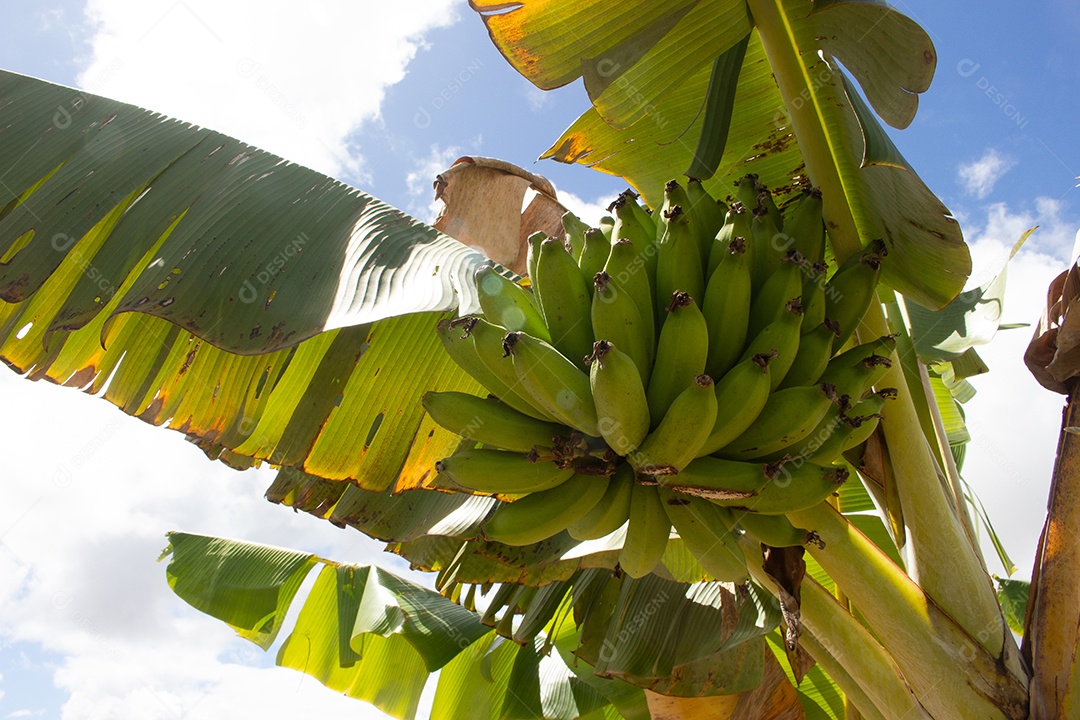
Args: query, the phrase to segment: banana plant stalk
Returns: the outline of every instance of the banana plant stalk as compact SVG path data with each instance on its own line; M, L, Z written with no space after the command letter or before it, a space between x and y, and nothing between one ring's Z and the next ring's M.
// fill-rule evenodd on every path
M887 411L882 426L891 454L906 461L895 466L897 487L907 526L909 571L933 602L993 656L1015 656L1015 644L1006 626L992 586L975 551L969 543L962 524L938 481L939 468L923 434L914 403L921 400L908 392L900 367L894 364L882 384L899 388L899 396ZM840 262L861 248L859 228L850 202L855 189L848 189L834 159L836 151L823 124L818 89L797 50L792 21L782 0L747 0L790 117L796 137L813 184L821 188L835 253ZM860 328L859 339L878 337L889 331L880 305L873 302ZM840 82L823 63L814 69L817 84Z

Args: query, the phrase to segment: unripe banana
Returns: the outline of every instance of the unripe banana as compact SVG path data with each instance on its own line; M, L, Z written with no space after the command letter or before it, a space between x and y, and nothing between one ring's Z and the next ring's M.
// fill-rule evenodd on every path
M615 219L610 216L603 216L598 223L598 227L605 236L609 244L613 242L616 238L614 236L614 231Z
M513 502L501 505L482 526L482 533L487 539L513 546L532 545L562 532L593 509L605 494L609 483L607 477L576 474L560 485L547 491L534 492Z
M622 527L629 518L634 483L634 474L632 468L624 462L616 470L615 474L611 477L604 495L595 506L578 520L568 526L567 530L574 539L581 541L593 540L605 537Z
M637 218L641 226L654 238L656 234L656 223L648 208L639 203L639 195L629 188L623 191L620 195Z
M607 340L600 340L595 343L593 353L590 359L590 385L598 419L598 429L605 442L618 454L624 456L636 449L646 437L650 428L649 407L638 369L632 359Z
M657 240L655 236L655 225L650 218L648 223L643 223L640 217L641 209L632 197L624 194L619 197L612 205L616 213L616 222L613 232L612 243L625 239L633 244L635 263L644 267L650 288L654 290L657 264Z
M808 456L812 461L821 464L837 460L843 453L864 443L876 429L882 416L881 412L886 400L895 396L895 389L885 388L853 406L844 415L844 425Z
M776 357L770 366L770 379L771 387L774 391L784 379L794 361L798 351L802 318L801 305L798 298L793 298L784 305L785 311L780 318L766 326L749 342L740 359L744 360L754 355L775 353Z
M755 422L743 433L719 453L725 458L749 460L771 456L802 440L810 434L834 404L831 385L790 388L773 393Z
M596 274L602 270L609 256L611 244L599 228L591 228L585 232L584 246L578 263L581 273L590 289L590 295L593 291L593 280Z
M550 344L524 333L511 332L506 334L503 343L504 353L512 358L513 368L524 391L543 409L562 423L595 437L599 435L595 405L592 398L588 376Z
M741 244L746 255L749 267L753 268L752 251L752 215L740 203L735 203L725 216L725 223L716 236L711 246L708 263L707 277L711 280L712 276L724 257L730 253L731 243L737 238L741 238Z
M802 298L804 315L803 326L803 333L809 332L825 321L826 306L825 301L825 285L827 277L828 266L822 262L807 266L807 272L802 291Z
M805 192L796 200L785 208L783 227L784 234L790 238L791 247L797 250L811 263L823 262L825 246L825 229L821 193L819 189L815 188Z
M629 293L620 291L618 287L607 273L601 272L595 276L594 284L595 288L591 306L591 316L593 332L596 337L610 341L633 359L646 388L650 376L655 345L650 342L647 327L647 321L643 319L634 299Z
M759 176L755 173L749 173L736 181L737 195L738 200L745 208L750 213L759 203L758 199L763 186L759 183Z
M454 320L443 320L438 324L437 333L445 349L455 363L491 393L514 409L532 418L548 421L553 420L547 414L541 411L514 389L518 384L509 364L504 368L509 372L501 375L492 371L485 360L479 354L472 332L475 326L483 320L473 317L467 317ZM496 336L497 346L501 348L501 338L505 331L499 329Z
M698 218L698 235L702 256L703 267L708 265L710 253L714 239L725 223L726 208L721 208L716 199L711 196L699 180L690 177L686 184L686 191L692 214Z
M709 336L705 318L694 301L687 293L677 292L672 295L666 310L667 317L662 327L647 391L649 414L655 426L659 424L674 400L690 383L694 378L704 372L708 352Z
M802 439L759 459L766 461L773 461L805 459L813 454L814 462L825 465L830 464L836 456L819 458L818 451L822 446L826 444L846 427L843 409L849 407L849 400L847 396L835 398L834 403L825 414L812 431Z
M684 496L661 489L660 496L670 521L690 552L715 581L744 584L748 578L745 557L732 530L734 524L731 513L701 498Z
M671 524L656 487L634 482L632 489L631 505L625 541L619 553L619 566L628 576L637 579L649 574L659 563L665 551L670 533Z
M480 493L519 494L539 492L556 487L575 475L572 467L561 468L550 462L532 462L523 453L491 449L465 449L436 463L436 471L453 486Z
M642 320L647 343L651 347L656 345L656 310L654 306L654 290L648 275L650 271L643 256L639 251L638 246L626 239L620 239L613 244L603 270L611 279L611 283L617 291L628 294L634 301Z
M766 206L760 203L753 209L752 229L754 249L754 283L755 293L760 288L786 255L786 244L785 237ZM769 198L768 193L762 193L762 198Z
M704 456L695 459L676 475L665 479L665 486L677 492L702 498L735 501L750 503L757 494L779 471L782 463L754 463Z
M584 247L584 234L591 226L579 219L576 215L568 210L562 217L562 225L565 232L570 254L575 263L579 260Z
M690 234L695 238L699 251L702 255L701 261L703 269L708 259L707 240L714 238L719 226L706 238L707 229L699 210L689 195L687 188L679 184L677 180L672 179L665 184L664 195L664 201L661 208L661 217L666 213L670 213L671 209L677 206L681 208L684 217L690 228ZM656 238L659 242L662 238L659 234ZM696 298L699 302L701 298Z
M549 237L544 232L536 232L529 236L526 241L527 249L526 267L530 286L535 292L535 283L537 262L539 258L541 244Z
M747 503L738 501L718 500L710 501L724 507L741 508L753 513L768 515L781 515L814 507L828 498L847 480L849 472L841 467L826 467L807 462L798 460L785 464L778 474L763 487L757 496Z
M661 214L661 220L658 224L658 232L662 232L657 251L656 290L657 307L665 307L672 294L677 291L687 292L698 304L703 300L704 288L704 273L698 239L682 206L676 205Z
M741 435L756 419L766 404L771 391L769 366L774 356L759 354L746 359L727 372L715 386L718 405L718 411L711 433L699 451L699 455L710 455L722 449Z
M766 208L772 222L778 232L783 231L786 229L784 216L776 204L772 192L759 181L756 186L759 192L758 199L758 204ZM786 252L786 248L782 250Z
M892 363L888 356L891 352L889 346L893 341L891 337L885 336L877 340L862 344L848 350L832 359L821 376L819 381L834 384L838 395L848 395L854 403L859 400L875 383L879 382Z
M876 289L885 248L884 241L874 239L862 251L852 256L841 265L825 287L826 316L839 324L841 333L836 347L841 347L856 330L871 303L876 301Z
M712 379L706 375L699 375L677 396L657 427L628 459L640 474L651 475L665 475L677 473L693 460L710 434L717 414L717 402Z
M465 393L448 391L444 392L426 392L422 399L423 407L436 423L455 434L502 449L527 453L535 446L552 447L555 436L570 436L571 430L567 427L526 416L495 398L484 398Z
M736 515L738 522L748 534L760 543L767 546L779 548L786 547L797 547L820 542L815 533L804 529L795 527L785 515L764 515L750 512Z
M485 319L510 331L522 331L546 341L550 341L550 334L542 316L531 294L519 285L496 272L492 266L487 265L479 267L475 274L479 302Z
M832 356L836 332L835 326L830 323L821 324L810 332L801 334L798 350L792 365L778 389L790 387L812 385L818 383L826 369Z
M535 289L545 321L550 332L551 344L580 367L584 368L584 358L591 353L593 338L591 319L591 294L585 279L580 273L576 264L560 240L548 239L542 245L536 271Z
M701 309L706 319L709 347L704 371L712 377L722 377L737 363L746 343L747 331L751 300L751 270L748 258L745 253L746 243L741 237L731 241L728 251L710 278Z
M793 250L784 255L777 267L774 268L756 293L752 301L748 326L748 335L753 337L769 324L780 318L785 311L785 305L788 300L802 296L805 274L805 262L800 254Z
M492 375L519 398L525 402L534 411L529 415L554 422L564 424L561 418L552 414L535 399L532 393L523 386L505 349L503 343L506 333L505 329L482 318L474 318L468 325L468 333L473 342L476 354Z

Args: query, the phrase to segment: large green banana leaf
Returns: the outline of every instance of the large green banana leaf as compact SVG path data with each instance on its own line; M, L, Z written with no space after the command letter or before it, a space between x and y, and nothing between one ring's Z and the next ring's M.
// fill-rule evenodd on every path
M354 479L370 489L421 485L435 460L453 450L457 440L428 421L418 401L427 388L479 390L447 357L433 331L445 312L475 307L472 271L484 256L358 190L213 131L185 124L139 108L15 74L0 71L0 169L0 359L19 372L101 394L129 414L182 431L210 455L240 466L262 461L297 466L329 479Z
M844 215L853 220L859 235L842 242L842 256L853 251L855 242L884 237L892 255L883 273L889 285L930 308L944 306L962 289L971 264L958 224L908 165L882 129L874 112L893 127L905 128L915 116L919 94L929 87L937 61L931 38L915 23L880 0L811 1L801 0L687 0L671 3L599 1L561 2L523 0L510 6L498 0L472 0L500 51L516 69L540 88L554 88L582 76L593 105L542 156L582 164L626 178L655 206L665 180L687 173L699 176L716 171L705 186L721 198L732 193L734 180L751 171L781 196L811 183L825 185L826 218L834 232L845 230ZM799 87L783 95L775 79L782 69L797 79ZM841 64L859 81L873 112L845 76ZM773 14L756 20L750 8L766 6ZM772 44L768 53L759 30L767 30ZM800 128L792 128L796 113L804 119Z

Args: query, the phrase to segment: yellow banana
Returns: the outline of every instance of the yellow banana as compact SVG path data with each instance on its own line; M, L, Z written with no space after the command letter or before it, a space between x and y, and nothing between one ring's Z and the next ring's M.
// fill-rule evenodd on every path
M700 449L712 431L717 412L717 400L712 379L706 375L698 375L675 399L657 427L628 458L638 472L645 475L667 475L677 473L699 454Z
M436 470L451 486L481 493L520 494L544 491L558 486L574 475L573 467L561 468L550 462L532 462L523 453L491 449L465 449L436 463Z
M622 463L611 478L604 495L596 505L578 520L568 526L569 533L575 540L584 541L605 537L623 526L629 518L634 482L633 470L628 464Z
M745 557L732 530L734 523L730 512L701 498L685 496L661 489L660 495L669 519L675 530L698 562L715 580L723 582L745 583L748 578Z
M569 436L572 431L568 427L535 419L521 413L493 397L484 398L465 393L449 391L445 392L427 392L422 399L423 407L436 423L455 434L502 449L528 453L534 446L552 447L556 436Z
M699 455L710 455L722 449L742 434L756 419L768 400L771 390L769 366L774 356L759 354L746 359L727 372L715 386L718 408L717 415L711 433L699 451Z
M743 238L735 238L730 244L720 263L710 277L701 310L706 318L709 348L704 371L715 379L721 377L735 365L743 351L746 341L751 299L751 267L746 252L747 244Z
M552 345L577 365L584 368L584 359L591 353L593 338L591 319L591 295L588 284L580 273L576 264L560 240L550 239L542 243L536 270L535 289L550 336Z
M523 331L546 341L550 341L550 335L540 311L537 307L531 294L511 280L501 275L489 265L479 267L475 274L479 302L486 320L512 331Z
M665 310L667 317L662 327L647 391L649 414L652 419L654 427L659 424L674 400L689 384L694 378L704 372L709 344L709 336L705 318L691 296L682 292L675 292Z
M575 474L564 483L549 490L531 493L515 501L499 506L483 525L481 531L485 538L511 546L522 546L535 544L564 531L596 506L604 496L609 483L607 477Z
M590 385L598 419L597 424L600 435L617 454L624 456L636 449L647 436L650 426L650 416L645 390L636 366L630 357L606 340L595 342L593 353L590 359Z
M659 563L665 551L670 533L671 524L656 487L635 482L632 487L631 503L626 535L623 546L619 553L619 567L629 576L636 579L649 574Z
M504 353L512 358L513 369L524 391L544 410L562 423L595 437L599 435L595 405L592 398L588 376L574 364L548 343L524 333L510 331L503 340Z

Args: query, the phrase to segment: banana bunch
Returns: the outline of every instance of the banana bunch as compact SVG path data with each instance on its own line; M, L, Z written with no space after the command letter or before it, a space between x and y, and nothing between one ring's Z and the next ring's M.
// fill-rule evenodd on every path
M435 422L466 439L459 451L436 464L435 488L499 496L501 501L480 530L486 539L517 546L536 544L564 532L581 542L624 533L618 562L625 573L639 578L657 567L674 529L711 575L724 580L745 580L745 561L731 533L737 527L783 541L800 535L782 516L823 502L848 478L840 454L863 443L877 426L889 390L874 390L891 364L892 337L856 344L850 341L875 295L885 244L875 240L831 272L825 262L825 233L820 192L808 191L781 211L754 175L743 177L730 207L711 198L697 181L666 183L663 206L648 211L630 190L617 197L597 229L568 214L564 217L565 239L536 235L528 239L528 289L487 265L475 275L482 315L441 322L437 332L450 356L491 394L485 398L454 392L428 392L423 405Z

